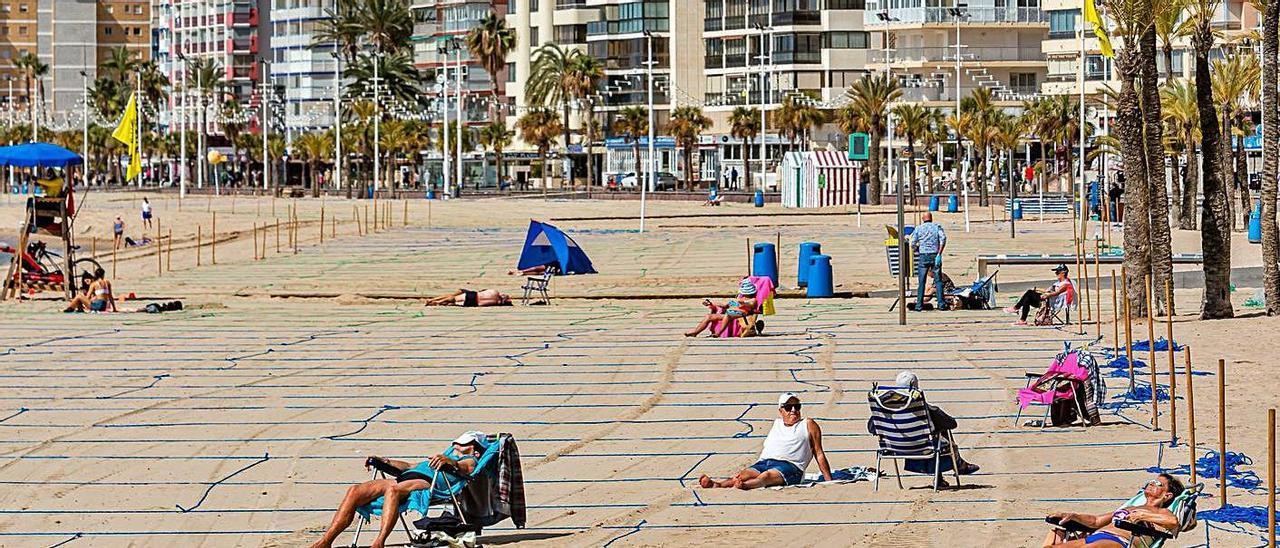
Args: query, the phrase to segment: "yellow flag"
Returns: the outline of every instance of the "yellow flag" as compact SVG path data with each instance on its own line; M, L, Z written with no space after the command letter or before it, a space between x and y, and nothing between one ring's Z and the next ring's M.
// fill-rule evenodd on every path
M138 115L135 95L131 95L119 124L113 132L112 137L126 145L130 159L126 172L126 180L130 180L141 173L140 150L140 144L137 139Z
M1084 20L1092 25L1094 33L1099 41L1100 49L1103 55L1108 58L1113 58L1114 54L1105 25L1095 5L1095 0L1084 0L1083 15Z

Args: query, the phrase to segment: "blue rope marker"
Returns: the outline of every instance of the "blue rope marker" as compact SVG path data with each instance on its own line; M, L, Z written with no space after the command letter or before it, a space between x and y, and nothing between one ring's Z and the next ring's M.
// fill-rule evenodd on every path
M1151 344L1149 340L1133 341L1132 348L1133 351L1150 351ZM1163 337L1158 337L1155 344L1155 350L1159 352L1167 352L1169 349L1170 342ZM1185 346L1177 344L1175 340L1173 343L1174 351L1182 351ZM1119 350L1123 350L1122 346Z
M550 343L544 343L543 348L537 348L521 353L502 356L505 358L514 361L517 366L525 366L526 364L518 358L526 356L535 352L550 349Z
M472 394L477 392L476 380L480 377L486 375L486 372L477 372L473 374L471 380L469 384L470 392L463 393L451 395L448 397L451 399L456 398L464 394Z
M733 420L747 426L747 430L743 432L734 433L733 438L744 438L749 436L754 430L754 426L747 421L741 420L758 404L752 403L738 416Z
M262 458L250 464L243 467L236 471L209 485L196 504L186 509L180 505L174 505L179 509L181 513L187 513L194 510L203 504L213 489L220 484L251 468L269 460L269 453L265 453Z
M1258 537L1263 542L1262 546L1266 546L1267 540L1266 533L1268 526L1267 508L1260 506L1243 507L1228 504L1220 508L1196 512L1196 517L1207 522L1205 530L1206 543L1208 547L1209 529L1216 529L1227 532L1244 534ZM1243 525L1250 525L1261 529L1261 531L1250 532ZM1230 527L1213 526L1213 522L1229 525ZM1280 519L1280 511L1276 516Z
M18 416L30 410L25 407L20 407L18 411L10 415L0 419L0 424L8 420Z
M354 431L342 434L324 437L327 439L337 440L360 433L366 428L370 422L386 411L400 409L400 406L387 405L383 405L382 408L369 417L363 420L361 426Z
M1252 494L1266 493L1266 489L1261 487L1262 482L1256 473L1250 470L1238 470L1239 466L1250 466L1254 463L1251 458L1242 453L1227 451L1226 456L1226 478L1229 486L1243 489ZM1196 470L1201 478L1220 478L1220 456L1218 452L1211 450L1202 457L1196 460ZM1167 470L1169 472L1184 475L1189 475L1188 466L1184 464L1174 469ZM1165 470L1157 466L1147 470L1158 473Z
M1137 384L1130 390L1122 394L1112 397L1121 399L1121 401L1108 402L1103 405L1106 409L1118 410L1140 406L1150 402L1152 396L1150 386L1143 384ZM1156 397L1158 401L1169 401L1169 394L1167 388L1162 385L1158 385L1156 389Z
M229 370L239 365L239 360L265 355L272 353L274 349L269 348L263 351L235 357L228 357L224 359L231 364L219 369L224 370Z
M84 533L82 532L78 532L69 538L52 545L48 548L56 548L67 544L83 537Z
M680 476L679 481L682 488L688 488L685 483L689 475L707 460L716 453L708 453L700 459ZM689 488L695 500L694 506L706 506L705 502L703 502L695 489Z
M165 374L157 375L153 376L153 381L148 385L123 391L113 395L96 397L96 399L111 399L150 388L155 386L159 382L165 378L171 377L167 373Z
M829 386L821 384L806 381L802 380L797 377L797 372L801 370L798 368L790 368L789 371L791 375L793 380L798 383L812 386L820 388L822 392L830 391L831 389Z
M634 534L638 533L641 529L647 522L647 520L642 520L636 524L632 530L614 538L605 543L602 548L606 548L611 545L615 542L621 539Z

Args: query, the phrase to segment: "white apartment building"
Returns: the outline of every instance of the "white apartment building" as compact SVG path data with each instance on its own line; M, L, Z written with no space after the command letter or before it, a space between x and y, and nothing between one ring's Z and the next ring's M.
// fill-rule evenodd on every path
M272 0L270 15L271 43L266 57L270 60L267 76L275 91L283 91L283 96L273 93L272 102L284 106L283 123L289 133L327 129L334 125L334 105L336 59L334 45L317 43L316 38L319 28L327 18L326 10L332 8L334 0Z

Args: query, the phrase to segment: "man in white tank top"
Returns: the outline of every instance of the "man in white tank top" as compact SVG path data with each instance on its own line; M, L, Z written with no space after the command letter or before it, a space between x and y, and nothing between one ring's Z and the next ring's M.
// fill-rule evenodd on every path
M793 485L803 481L805 470L812 460L816 460L824 481L832 481L831 470L822 447L821 430L815 420L801 418L801 402L796 394L788 392L778 396L779 419L775 419L771 429L765 440L758 462L727 479L719 481L713 480L704 474L699 479L699 484L704 488L724 488L733 487L745 490L778 485Z

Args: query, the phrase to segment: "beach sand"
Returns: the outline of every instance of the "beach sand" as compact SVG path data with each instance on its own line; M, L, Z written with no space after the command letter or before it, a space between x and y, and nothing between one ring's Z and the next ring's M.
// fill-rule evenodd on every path
M157 263L153 247L117 254L115 292L139 296L125 308L180 298L188 307L177 313L68 315L47 292L26 303L0 303L0 386L0 546L301 546L316 540L348 485L369 478L361 463L367 454L415 461L442 450L463 430L512 433L522 453L529 508L526 530L504 522L485 530L488 543L536 546L719 546L778 543L806 546L1032 546L1048 531L1042 517L1055 510L1107 513L1139 490L1153 467L1176 468L1189 462L1183 355L1176 353L1179 443L1171 448L1167 402L1161 402L1161 431L1151 430L1150 402L1125 400L1128 378L1107 378L1111 403L1100 426L1043 429L1014 422L1013 393L1069 342L1077 346L1094 342L1097 330L1014 327L1001 310L910 314L902 327L887 298L780 299L763 337L728 340L681 337L699 318L701 297L728 297L747 266L747 241L782 241L782 286L794 287L797 243L817 240L832 258L838 292L891 289L883 245L891 210L867 208L861 222L843 210L803 216L783 209L650 202L646 233L636 233L636 215L637 202L497 199L413 202L388 201L393 225L363 234L351 217L372 203L325 199L272 200L190 197L178 212L176 198L151 195L163 232L173 228L173 255ZM965 457L983 468L956 488L933 493L928 476L885 477L877 492L867 483L745 492L696 488L698 475L725 476L754 461L773 418L777 393L795 391L824 430L824 446L833 467L873 466L876 441L866 433L866 390L905 369L916 372L928 397L960 420L955 435ZM1273 321L1241 306L1253 291L1243 287L1233 296L1242 319L1198 322L1199 291L1178 290L1175 338L1193 351L1198 455L1218 446L1217 359L1226 359L1228 449L1254 457L1250 469L1265 479L1266 407L1275 405L1276 380L1267 366L1278 350ZM531 217L565 228L589 254L600 274L555 279L552 305L491 309L424 308L414 299L467 286L517 292L524 278L510 276ZM974 212L969 233L958 214L940 214L951 238L945 264L959 284L975 278L977 253L1071 252L1070 220L1024 221L1012 241L1006 224ZM80 244L99 234L98 257L110 271L109 222L121 214L134 230L140 193L98 193L87 196L76 228ZM1204 522L1172 545L1257 546L1260 529ZM300 220L298 252L276 251L274 225L293 206ZM195 231L207 239L215 210L218 218L217 265L206 242L196 268ZM1002 269L1000 281L1047 280L1046 268ZM1113 346L1111 298L1104 291L1100 351ZM1258 250L1239 237L1234 245L1235 265L1258 265ZM1265 496L1234 487L1227 490L1232 505L1265 506ZM265 259L254 261L253 225L268 225ZM21 203L0 204L0 226L16 226ZM1174 251L1198 252L1198 234L1178 232ZM1200 510L1217 508L1217 481L1210 479ZM1158 383L1167 384L1168 357L1157 352ZM1144 319L1134 323L1135 339L1148 338ZM329 229L319 244L320 207Z

